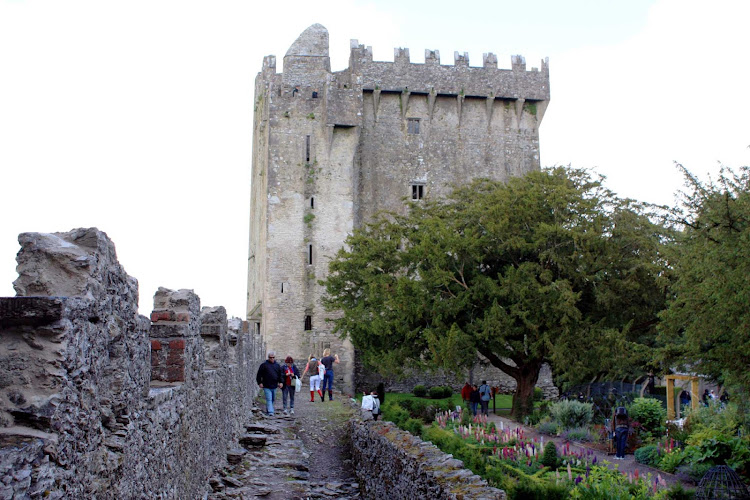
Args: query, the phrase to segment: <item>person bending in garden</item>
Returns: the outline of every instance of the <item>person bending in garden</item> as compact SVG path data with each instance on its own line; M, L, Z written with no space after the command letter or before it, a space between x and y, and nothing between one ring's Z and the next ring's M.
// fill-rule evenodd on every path
M627 445L627 441L629 429L629 419L627 411L625 407L617 407L612 421L612 429L614 436L616 450L615 459L621 460L625 458L625 452Z
M331 352L329 348L326 348L323 352L323 357L320 361L325 367L326 371L322 383L323 400L325 400L325 395L326 389L328 390L329 400L333 401L333 380L334 374L333 365L340 362L338 355L331 356Z

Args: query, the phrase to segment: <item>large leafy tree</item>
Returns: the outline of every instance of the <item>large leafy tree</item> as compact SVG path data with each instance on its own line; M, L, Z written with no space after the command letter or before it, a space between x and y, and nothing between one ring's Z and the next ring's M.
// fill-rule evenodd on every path
M439 366L455 370L474 363L477 352L517 381L512 413L519 416L532 411L533 391L543 364L549 361L564 380L575 382L604 371L637 369L649 358L643 347L653 341L656 315L664 303L663 285L659 283L664 268L659 251L663 230L648 219L642 206L616 197L585 171L559 167L503 182L479 180L457 189L445 200L413 204L406 215L384 214L349 237L344 248L331 263L329 277L325 280L327 309L341 311L334 321L336 333L350 336L367 364L385 371L396 371L405 364Z
M687 188L683 193L681 206L674 211L674 221L682 227L670 258L676 278L672 288L674 297L663 315L663 322L660 328L666 361L678 364L691 371L707 375L719 381L746 388L750 387L750 287L750 168L744 167L736 172L723 167L717 179L703 182L679 165L685 177Z

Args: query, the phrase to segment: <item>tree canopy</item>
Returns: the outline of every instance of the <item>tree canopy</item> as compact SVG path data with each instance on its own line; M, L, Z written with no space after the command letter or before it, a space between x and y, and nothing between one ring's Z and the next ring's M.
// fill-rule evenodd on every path
M738 385L745 388L750 387L750 269L750 168L744 167L735 172L727 168L721 169L718 179L703 182L680 166L686 180L687 190L682 193L682 203L673 213L673 221L683 228L669 254L670 262L674 269L673 298L662 315L660 330L665 361L679 365L687 370L709 376L721 382Z
M630 200L621 200L585 171L559 167L500 182L483 179L458 188L444 200L412 202L406 215L384 214L353 233L330 265L324 302L329 310L341 311L334 320L334 332L349 336L367 364L390 372L408 363L412 366L423 364L455 370L474 364L478 353L518 382L512 412L520 416L532 411L533 389L543 364L548 361L563 381L578 382L605 371L637 372L653 358L647 349L654 344L656 315L665 303L664 264L660 249L666 230L649 219L645 207Z

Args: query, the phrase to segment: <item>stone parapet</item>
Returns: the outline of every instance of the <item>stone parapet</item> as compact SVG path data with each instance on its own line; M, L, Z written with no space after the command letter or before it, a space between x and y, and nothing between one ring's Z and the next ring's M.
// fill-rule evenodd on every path
M25 233L19 237L17 297L0 298L0 498L199 498L207 487L207 479L243 430L258 390L252 377L266 350L259 337L237 330L231 360L224 349L214 353L211 370L204 369L204 339L227 339L226 312L221 308L206 308L206 329L201 323L200 299L191 290L158 290L151 320L137 313L138 282L126 274L117 260L113 244L104 233L93 228L53 234ZM172 383L159 378L158 371L164 367L175 372Z
M409 433L399 429L390 422L377 422L352 419L350 423L352 443L352 459L364 498L423 498L452 500L469 498L474 499L506 499L504 491L489 486L483 479L464 468L463 463L444 453L431 443L425 442Z

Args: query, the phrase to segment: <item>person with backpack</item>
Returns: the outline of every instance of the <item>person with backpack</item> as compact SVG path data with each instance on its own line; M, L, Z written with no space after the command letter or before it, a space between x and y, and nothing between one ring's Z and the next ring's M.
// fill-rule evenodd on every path
M491 389L486 380L485 380L479 388L480 399L481 407L481 413L488 417L488 405L491 398Z
M256 375L256 381L261 389L263 389L265 397L268 416L274 416L274 407L275 395L277 387L281 390L282 386L283 376L281 366L275 360L275 351L269 351L267 355L268 360L261 364Z
M283 412L285 415L289 414L289 410L293 416L294 414L294 403L296 388L295 379L299 377L299 371L295 364L291 356L287 356L285 360L285 364L283 368L283 383L282 392ZM287 400L289 400L289 406L287 406Z
M619 406L615 410L614 416L611 423L616 450L615 459L621 460L625 458L625 451L627 447L627 442L629 430L629 419L626 407Z
M315 402L314 397L316 390L322 401L323 401L323 395L320 386L321 379L320 372L326 368L321 364L313 354L311 354L302 375L302 379L309 370L310 374L310 394L311 398L310 402ZM322 374L325 374L324 370Z
M328 390L329 400L333 401L333 394L332 390L334 373L333 369L333 365L340 362L338 355L331 356L331 352L329 348L326 348L323 352L323 357L320 361L324 366L326 371L322 383L323 400L325 400L326 387Z

